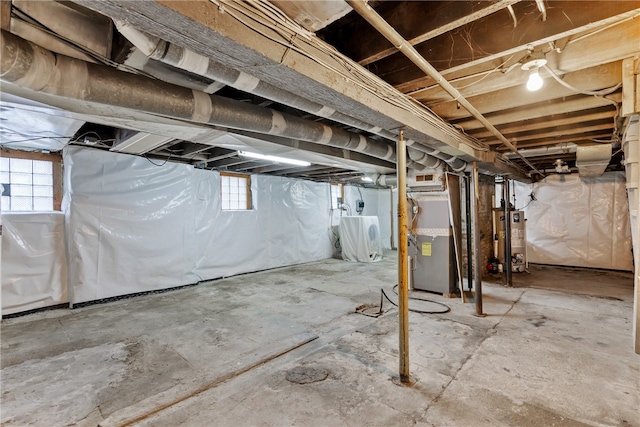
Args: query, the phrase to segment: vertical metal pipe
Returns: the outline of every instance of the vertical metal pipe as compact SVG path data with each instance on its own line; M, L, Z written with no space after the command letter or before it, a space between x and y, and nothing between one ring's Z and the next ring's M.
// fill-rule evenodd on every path
M395 236L394 234L395 232L393 212L393 187L389 187L390 201L390 228L391 232L390 241L390 247L393 249L397 249L396 245L395 244Z
M408 312L408 228L407 205L406 182L406 142L404 139L403 131L400 131L399 138L397 142L397 167L398 189L398 280L399 334L399 374L401 383L408 383L410 380L409 369L409 335Z
M504 274L505 284L510 287L512 286L512 273L511 250L511 223L509 198L510 200L509 181L505 176L503 187L503 194L505 202L504 205L504 258L505 256L504 265Z
M464 178L465 192L465 200L466 222L466 232L467 238L466 242L467 250L467 274L468 288L471 292L473 280L472 246L473 242L472 235L471 212L471 187L470 182L471 178L469 173L466 173Z
M481 275L483 262L482 261L480 246L480 232L479 209L480 198L479 197L479 178L477 162L473 162L473 206L472 210L473 216L473 222L474 252L474 256L475 296L476 316L485 316L483 311L482 290L482 282Z

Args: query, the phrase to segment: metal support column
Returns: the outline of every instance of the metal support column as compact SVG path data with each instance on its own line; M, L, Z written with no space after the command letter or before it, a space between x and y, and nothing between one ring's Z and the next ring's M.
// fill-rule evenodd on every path
M504 177L503 189L504 207L504 268L503 266L504 274L504 285L511 287L512 285L512 273L511 250L511 226L510 209L509 198L510 200L509 182L508 178Z
M396 245L395 244L395 236L394 234L395 232L393 212L393 187L389 187L390 201L390 231L391 229L390 243L391 249L397 249Z
M410 380L409 369L409 335L408 312L408 228L407 205L406 182L406 142L404 139L403 131L400 131L396 152L397 158L398 200L398 296L399 318L399 374L401 383L408 383Z
M481 255L480 242L479 206L479 177L477 163L473 161L473 207L472 209L473 219L474 257L475 296L476 314L478 316L485 316L483 311L482 290L482 269L483 263Z

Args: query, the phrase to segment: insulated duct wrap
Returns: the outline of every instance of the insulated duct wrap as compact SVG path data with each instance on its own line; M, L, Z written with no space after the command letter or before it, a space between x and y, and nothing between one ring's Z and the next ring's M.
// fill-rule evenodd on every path
M597 144L599 145L582 146L578 146L576 150L576 166L578 169L579 175L584 178L601 176L605 171L611 159L612 153L612 144Z
M391 141L397 141L397 136L389 131L362 121L326 106L274 86L243 72L229 68L193 51L184 48L152 36L141 31L122 21L115 21L116 27L132 44L151 60L195 74L208 79L216 81L242 91L249 92L300 110L378 135ZM417 152L426 153L431 157L441 159L448 163L456 171L462 171L466 166L466 162L453 156L446 154L415 141L408 141L408 153L417 156ZM433 160L429 160L429 164L418 162L428 167L433 167Z
M58 96L103 105L108 105L140 111L165 117L290 138L357 152L388 161L394 162L396 158L394 144L376 140L338 128L259 106L174 85L117 70L100 65L83 62L47 51L2 30L2 55L0 65L1 80L26 88ZM422 165L413 161L407 166L420 169L434 160L425 157ZM108 114L127 118L127 114L116 109L108 109Z

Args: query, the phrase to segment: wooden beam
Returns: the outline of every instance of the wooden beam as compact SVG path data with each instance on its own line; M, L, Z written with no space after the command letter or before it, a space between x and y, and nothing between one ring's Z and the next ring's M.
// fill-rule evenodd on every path
M55 162L59 163L62 162L62 158L61 154L57 153L51 153L35 152L18 150L14 150L0 149L0 157L15 158L19 159L34 160L39 160Z
M543 139L551 139L563 136L571 135L575 134L574 138L580 138L581 134L595 131L599 131L609 129L611 130L610 135L613 130L613 123L606 123L591 126L581 127L574 127L567 129L561 129L529 135L524 135L511 138L513 143L519 148L521 147L521 143L532 140ZM494 140L492 141L484 141L491 145L498 145L503 144L499 141Z
M611 138L611 132L595 132L588 134L580 134L576 136L557 138L555 139L545 138L541 140L529 141L517 144L518 149L532 148L546 146L550 146L570 142L578 144L582 142L587 143L595 143L590 139L598 139ZM509 150L505 147L498 147L494 148L499 152L508 152Z
M516 122L510 126L505 126L498 128L505 136L508 135L521 132L533 131L550 128L555 128L567 125L574 125L582 123L597 121L614 117L616 114L616 110L612 108L607 111L599 112L563 118L554 119L546 121L538 121L531 123ZM490 138L493 134L488 131L483 131L481 132L470 132L471 135L479 139Z
M395 4L391 15L387 17L383 16L410 44L414 46L497 12L521 0L499 0L479 10L478 6L485 6L484 2L451 2L444 7L434 10L424 4L415 1L405 2L401 5ZM387 57L398 52L394 46L380 51L380 47L385 45L386 40L379 38L376 33L372 33L365 43L357 43L353 46L360 51L354 54L357 61L364 66ZM357 58L362 55L366 55L361 59Z
M640 26L636 20L629 20L584 38L577 38L575 42L567 44L560 53L547 47L545 49L548 66L559 75L580 70L591 67L621 60L638 53L638 41L640 37ZM521 70L518 62L527 54L523 51L515 55L511 54L501 57L496 60L460 69L453 73L446 74L447 80L460 90L464 96L468 97L525 83L528 77L528 72ZM427 105L431 105L450 100L450 96L429 78L425 77L418 81L406 83L423 87L408 94ZM546 70L541 70L541 75L547 75ZM516 66L510 70L511 64ZM506 74L503 72L510 69Z
M0 28L5 31L10 32L11 16L11 12L12 0L0 0Z
M640 97L640 89L636 83L638 72L638 65L640 62L635 58L628 58L622 61L622 95L621 116L626 117L639 111L640 103L638 100Z
M546 78L542 89L536 92L529 92L523 85L468 98L469 102L483 114L498 111L502 111L523 106L574 95L576 92L561 85L551 78ZM621 76L621 63L617 62L566 74L563 80L570 85L581 90L592 91L614 86L620 82ZM451 101L430 108L438 115L448 120L452 120L470 117L470 113L462 108L458 108L457 102Z
M508 76L519 70L518 66L505 75L502 71L507 70L527 55L530 47L537 47L546 53L549 67L559 74L580 70L587 67L620 60L632 55L638 50L636 41L640 36L640 26L636 25L640 10L635 10L614 17L525 45L521 45L486 57L474 59L441 72L449 81L460 87L470 86L461 90L466 97L480 92L500 89L502 78L509 82L512 78ZM425 75L396 86L398 90L410 94L417 99L427 99L431 100L448 99L431 78ZM552 49L550 44L563 46L560 53Z
M514 28L511 16L507 13L497 13L464 26L454 32L447 33L416 46L419 53L423 56L439 71L466 64L471 60L475 60L498 53L502 56L514 49L518 52L525 51L530 44L542 45L570 34L577 34L586 30L593 23L638 9L638 1L590 2L587 8L584 3L573 1L553 1L553 7L549 8L546 21L542 21L535 2L526 1L514 5L516 15L519 19L518 27ZM400 54L395 54L370 65L372 70L387 81L404 92L417 89L404 87L404 83L424 77L424 73Z
M514 122L519 122L532 119L537 119L559 114L588 110L612 105L611 101L619 103L621 100L621 93L615 93L607 96L607 99L588 96L574 96L562 101L554 100L550 100L542 105L527 106L527 108L521 109L516 109L488 116L489 120L495 125L499 125ZM465 119L454 123L467 131L484 128L482 124L474 119Z

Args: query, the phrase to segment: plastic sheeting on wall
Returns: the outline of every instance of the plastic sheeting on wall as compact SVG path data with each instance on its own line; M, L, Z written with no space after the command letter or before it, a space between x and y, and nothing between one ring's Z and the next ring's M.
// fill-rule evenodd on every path
M67 270L64 235L64 214L55 212L45 213L2 213L2 223L3 227L1 260L2 310L3 315L61 304L68 302L67 289Z
M343 259L353 262L376 262L381 260L383 255L378 217L374 216L346 216L341 218L340 227L340 239L342 247L342 255Z
M196 177L195 205L196 217L196 243L198 254L196 273L202 281L220 277L324 259L331 257L332 250L329 225L330 194L328 184L317 183L280 177L257 175L251 176L254 209L249 211L222 211L219 207L219 173L194 169Z
M247 211L222 211L220 205L220 177L218 173L173 163L156 166L145 158L78 147L68 147L65 151L65 206L67 211L70 261L71 302L76 303L141 292L168 288L226 276L328 258L332 250L329 227L330 185L286 178L255 175L251 177L254 209Z
M517 205L517 209L525 205L527 244L527 254L529 262L547 264L633 271L631 245L631 234L624 173L619 172L605 174L600 177L582 179L577 175L550 175L542 181L534 184L526 184L514 182ZM536 200L530 202L529 194L534 191Z
M77 147L67 147L64 152L65 176L64 206L68 216L69 268L69 282L71 303L78 303L134 293L168 288L197 282L194 270L193 236L191 194L192 166L173 163L167 163L160 167L153 164L145 158Z

